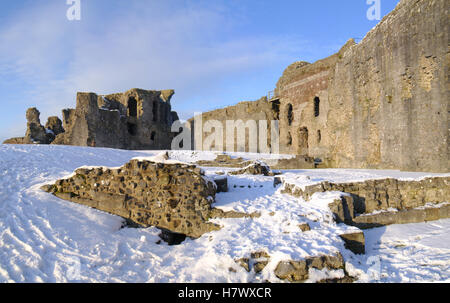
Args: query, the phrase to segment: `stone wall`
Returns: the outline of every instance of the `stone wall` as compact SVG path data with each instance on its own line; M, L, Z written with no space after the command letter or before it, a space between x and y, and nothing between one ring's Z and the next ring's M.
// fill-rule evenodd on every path
M304 190L283 180L283 192L309 200L314 193L332 191L345 193L341 198L330 204L330 208L338 221L364 228L393 224L397 224L430 221L450 217L450 177L433 177L415 181L405 181L394 179L371 180L360 182L338 183L323 182L305 187Z
M395 10L385 17L374 29L369 32L362 42L348 49L338 61L330 80L328 95L330 110L327 119L327 128L331 129L329 156L334 167L388 168L411 170L445 172L449 170L448 138L449 134L448 121L449 31L448 0L402 0Z
M207 119L216 119L222 121L230 119L256 120L261 119L279 119L280 135L280 152L308 156L322 160L322 167L353 168L395 169L414 171L448 172L450 168L449 157L449 129L448 114L450 57L448 5L446 0L402 0L394 10L389 14L357 44L350 39L338 53L312 64L302 61L291 64L284 72L277 84L274 98L260 100L255 111L243 104L207 113Z
M165 163L134 159L121 167L113 169L100 167L94 168L78 168L71 177L59 180L54 184L43 186L44 190L53 194L59 198L89 206L130 220L140 225L149 226L155 226L192 237L198 237L207 232L219 229L217 225L208 222L212 213L211 205L214 201L216 190L214 182L206 178L203 171L194 165L179 163Z
M449 69L448 6L445 0L402 0L395 10L388 15L357 45L351 40L335 55L312 64L298 62L287 68L277 85L277 91L281 102L280 124L282 145L288 153L305 154L322 159L327 167L354 168L385 168L415 171L428 171L445 172L449 170L448 145L448 79Z
M276 90L280 103L280 138L281 150L285 153L304 155L308 155L321 158L330 143L327 140L326 132L333 130L327 128L327 119L330 109L328 101L328 92L329 80L339 56L342 56L346 49L355 43L351 40L340 52L329 57L311 64L302 61L291 64L283 73L277 83ZM314 100L319 97L319 115L316 116Z

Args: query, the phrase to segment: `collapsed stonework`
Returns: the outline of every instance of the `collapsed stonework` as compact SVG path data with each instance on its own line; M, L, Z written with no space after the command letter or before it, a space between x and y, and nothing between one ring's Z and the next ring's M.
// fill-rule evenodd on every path
M124 218L138 226L155 226L163 230L163 238L175 238L180 235L196 238L208 232L220 229L220 226L209 222L211 218L257 218L261 213L255 212L250 214L234 211L225 211L211 206L215 201L215 195L222 189L227 189L226 180L206 177L204 170L194 165L170 159L166 151L154 157L133 159L119 168L93 167L82 167L75 170L72 176L58 180L53 184L44 185L41 189L62 199L92 207Z
M196 238L209 231L218 230L220 227L207 221L213 216L217 216L216 212L212 213L211 203L213 203L216 191L216 186L213 181L206 178L202 170L193 165L171 161L166 162L157 160L133 159L122 167L113 169L100 167L92 168L80 168L75 171L73 176L59 180L53 185L45 185L42 189L62 199L85 205L120 216L142 226L154 226L166 229L172 232L182 234Z
M355 226L365 229L393 224L399 224L423 222L437 220L450 217L450 205L449 201L450 193L450 177L435 177L414 181L405 181L394 179L371 180L360 182L337 183L323 182L313 185L307 186L303 189L280 178L283 185L282 192L303 198L308 201L317 192L343 192L341 198L334 201L329 206L337 222Z
M54 140L56 136L64 132L61 120L57 117L49 117L45 127L41 125L40 118L40 112L35 108L29 108L26 113L27 123L27 128L26 133L24 137L12 138L5 141L4 144L32 144L36 143L41 144L50 144Z
M77 93L76 109L63 109L63 122L56 117L50 117L45 127L39 124L39 112L34 108L27 110L27 132L25 137L6 140L5 144L29 144L33 143L46 144L55 144L113 148L137 150L142 149L170 149L172 140L176 134L171 132L172 123L178 120L177 112L171 111L170 99L175 94L173 90L154 91L137 89L132 89L126 92L102 96L92 93Z
M280 152L308 156L322 161L321 167L340 168L364 168L443 172L449 171L448 84L450 66L448 27L448 0L401 0L395 9L389 14L357 44L350 39L338 53L312 64L302 61L291 64L284 72L277 84L274 93L256 102L240 104L206 113L202 121L215 120L222 121L240 119L244 121L268 119L279 120L280 138ZM234 150L248 150L247 145ZM209 133L204 132L203 137L207 137ZM259 108L256 113L252 108Z

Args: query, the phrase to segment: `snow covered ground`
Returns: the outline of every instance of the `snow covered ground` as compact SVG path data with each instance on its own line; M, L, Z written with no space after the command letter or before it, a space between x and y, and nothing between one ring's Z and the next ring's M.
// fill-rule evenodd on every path
M390 226L365 231L367 255L357 256L346 250L338 235L353 229L342 224L335 224L326 205L339 194L335 193L317 193L310 202L280 193L280 188L273 188L273 177L255 176L229 176L230 192L217 194L215 206L222 209L261 213L261 217L254 219L215 219L223 228L219 231L209 233L196 240L189 239L177 246L169 246L163 242L159 244L159 230L155 228L122 228L123 219L91 208L62 200L40 190L40 186L71 174L74 169L83 166L120 166L134 157L155 156L157 151L128 151L98 148L27 145L0 145L0 282L251 282L265 281L280 282L272 272L280 260L298 259L341 251L347 263L346 269L359 278L359 282L419 282L450 281L450 219L426 223ZM289 172L288 176L302 180L351 180L391 175L402 178L421 178L424 174L410 174L390 171L350 170L301 170ZM248 273L233 261L238 258L249 257L250 253L263 250L271 255L271 261L260 274ZM170 152L171 159L182 161L213 160L216 154L208 152ZM320 279L324 272L311 272L310 283ZM218 171L228 171L224 168L205 168L207 175L213 175ZM298 224L307 222L313 230L302 233ZM249 159L265 158L266 156L247 154L234 154ZM333 277L343 276L342 270L328 274Z

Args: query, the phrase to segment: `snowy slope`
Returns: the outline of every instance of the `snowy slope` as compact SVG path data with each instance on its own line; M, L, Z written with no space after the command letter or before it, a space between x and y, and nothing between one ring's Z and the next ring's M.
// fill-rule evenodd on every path
M158 152L127 151L110 149L60 146L0 145L0 282L60 282L73 281L96 282L251 282L264 281L281 282L272 273L279 260L298 259L308 256L341 251L348 262L347 269L359 277L361 281L445 281L450 279L449 263L450 257L450 220L375 229L366 232L368 255L356 256L345 250L337 234L352 228L333 223L327 205L338 193L319 193L308 203L280 192L272 186L272 178L260 176L229 176L230 192L217 194L215 206L227 210L231 209L248 212L258 211L263 215L256 219L222 219L214 221L224 226L221 230L207 234L196 240L189 239L177 246L169 246L165 243L157 244L159 231L155 228L138 229L122 228L123 220L119 217L59 199L40 190L40 186L71 174L79 166L120 166L134 157L155 156ZM261 274L248 273L233 261L237 258L248 257L250 253L264 249L273 257ZM210 160L216 158L212 152L171 152L171 158L182 161ZM313 231L302 233L296 225L305 222L309 223ZM290 171L294 175L311 175L320 171ZM382 274L378 277L369 274L378 264ZM206 168L207 175L226 170L221 168ZM317 272L309 281L316 281L321 274ZM376 171L365 171L374 176L381 173ZM247 158L258 158L254 155L242 155ZM333 276L341 276L341 272L334 272ZM349 170L350 176L359 173Z

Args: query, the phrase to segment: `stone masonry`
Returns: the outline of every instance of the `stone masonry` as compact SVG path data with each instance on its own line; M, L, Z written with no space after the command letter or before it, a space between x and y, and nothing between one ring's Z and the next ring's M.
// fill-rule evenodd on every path
M204 115L203 122L214 119L221 121L237 119L252 120L271 119L275 118L279 120L281 152L320 159L323 167L344 168L396 169L412 171L448 172L450 168L449 155L448 99L450 62L448 0L401 0L395 9L389 14L358 43L351 39L335 54L312 64L302 61L295 62L286 69L276 85L275 93L258 101L262 110L256 113L240 105L210 112Z
M146 160L133 159L122 167L113 169L100 167L92 168L78 168L71 177L59 180L54 185L46 185L42 189L62 199L89 206L113 214L118 215L142 226L154 226L166 229L172 232L182 234L196 238L209 231L218 230L220 226L207 222L212 214L211 204L214 200L216 189L214 182L205 177L203 171L195 166L183 163L157 162Z
M392 224L412 223L437 220L450 217L450 177L432 177L416 181L403 181L395 179L389 179L371 180L360 182L338 183L322 182L315 185L306 186L304 190L294 185L283 181L283 192L309 200L314 193L330 191L343 192L342 197L329 205L337 222L343 222L363 228L368 228Z

